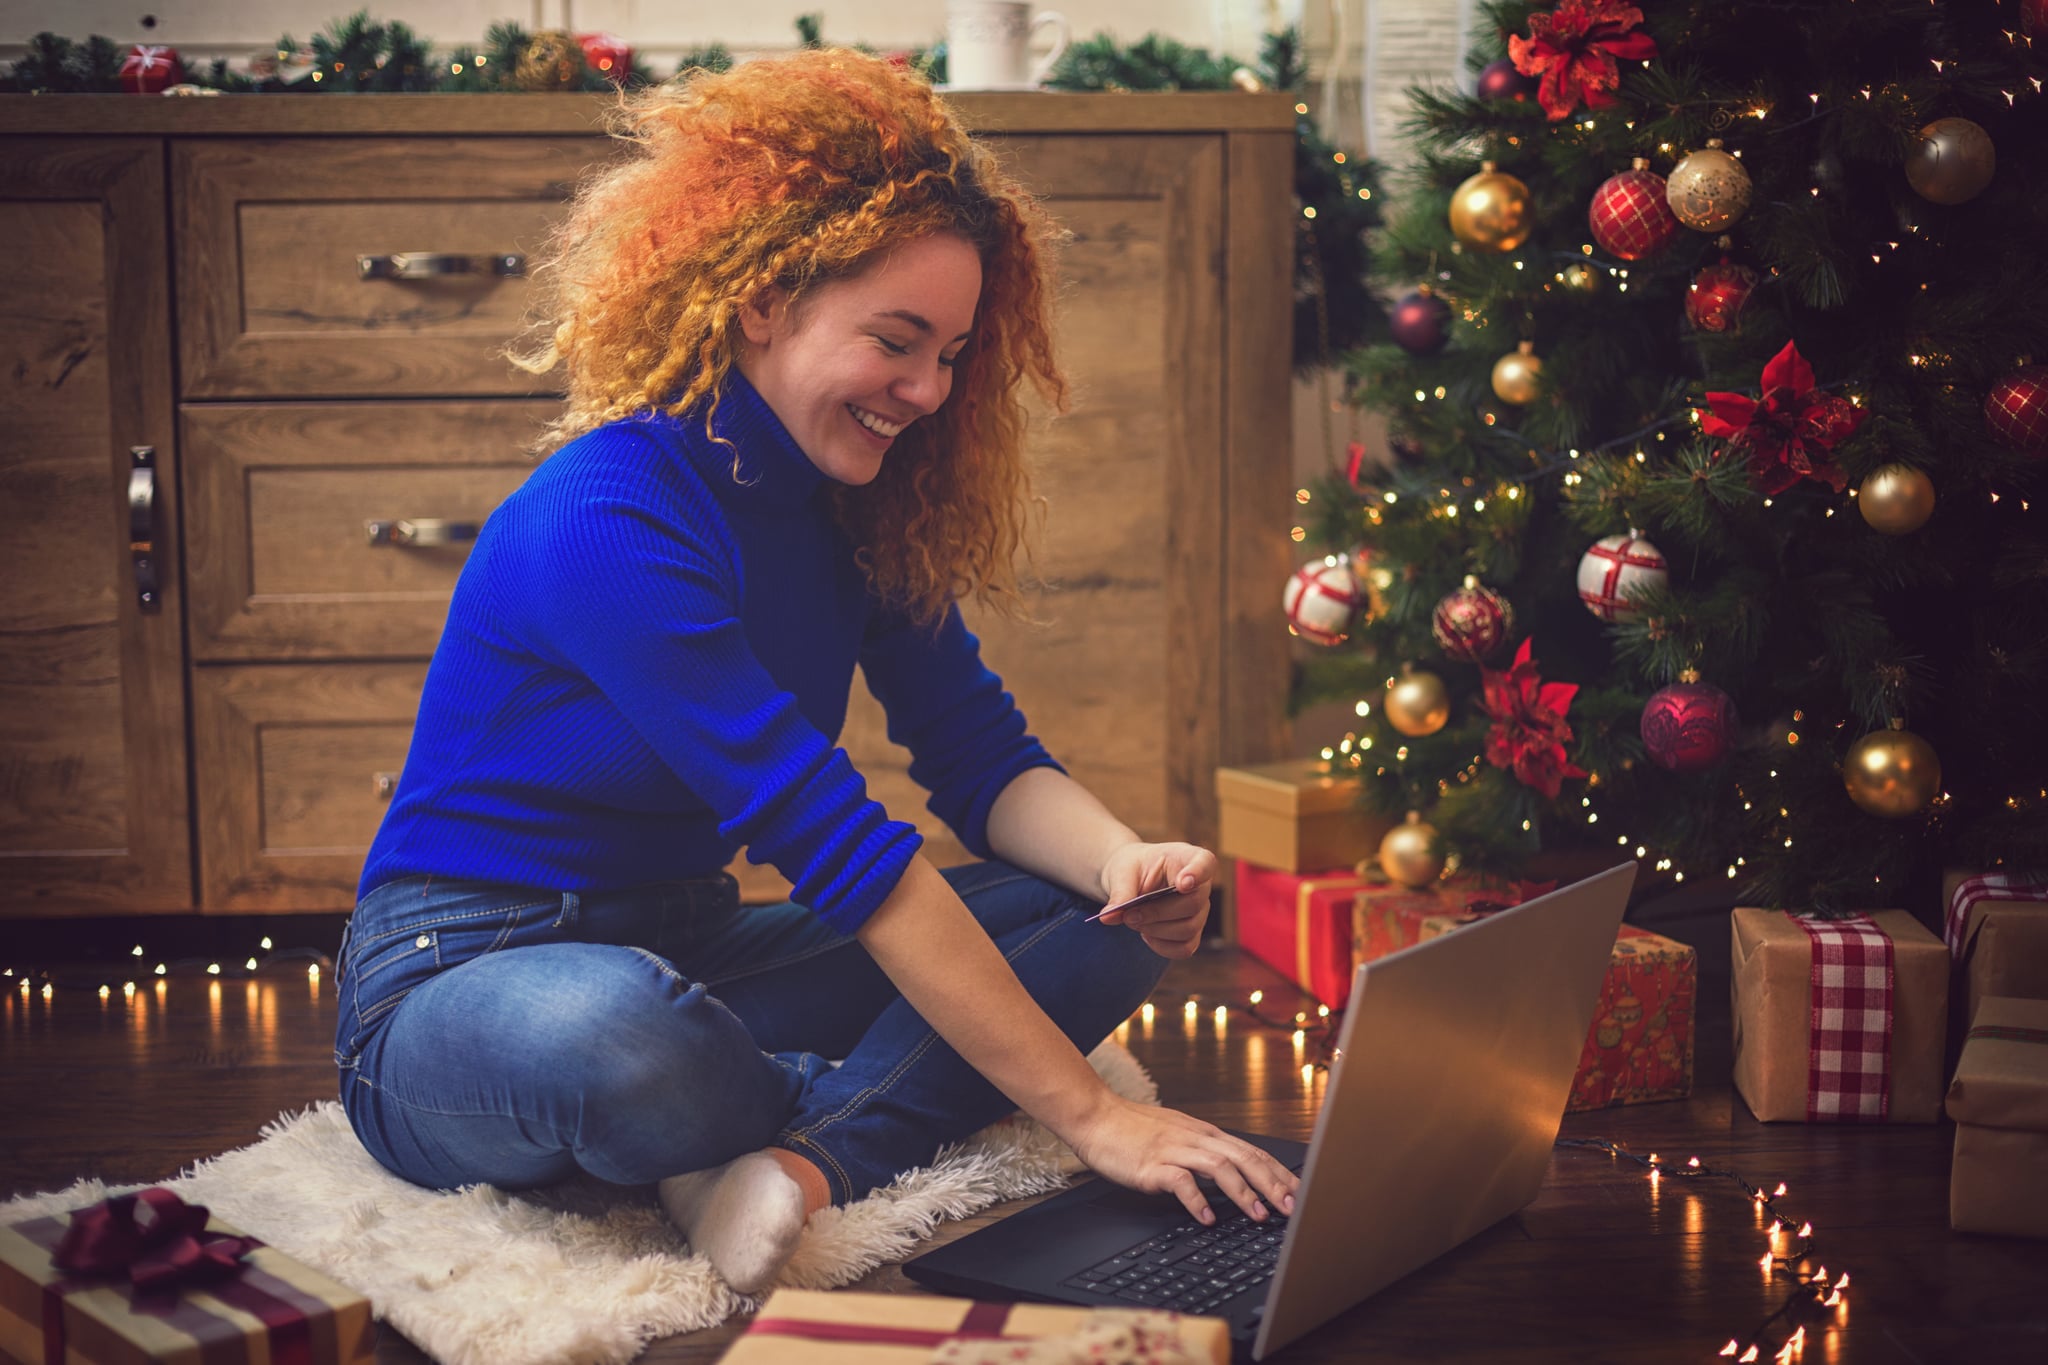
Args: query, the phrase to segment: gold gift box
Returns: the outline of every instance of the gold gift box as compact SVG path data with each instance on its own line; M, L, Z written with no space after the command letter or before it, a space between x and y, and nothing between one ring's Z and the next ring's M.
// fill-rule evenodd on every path
M1322 761L1301 759L1255 766L1218 768L1216 778L1219 812L1218 853L1264 867L1291 872L1321 872L1350 867L1377 855L1379 844L1397 818L1371 815L1359 806L1361 780Z

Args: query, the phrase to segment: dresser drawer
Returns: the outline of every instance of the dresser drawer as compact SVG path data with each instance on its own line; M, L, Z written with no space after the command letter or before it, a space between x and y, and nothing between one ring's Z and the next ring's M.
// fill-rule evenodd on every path
M528 306L530 260L560 216L579 172L606 153L607 142L594 138L235 139L178 143L172 151L182 396L188 398L461 395L520 395L547 391L556 381L525 374L503 358Z
M475 529L534 467L529 445L558 405L526 401L186 405L181 415L187 505L186 546L192 653L199 660L427 657L439 638L448 603ZM371 523L387 528L372 540Z
M424 663L204 666L193 670L192 705L202 904L208 912L327 911L350 909L362 865L406 757L425 674Z

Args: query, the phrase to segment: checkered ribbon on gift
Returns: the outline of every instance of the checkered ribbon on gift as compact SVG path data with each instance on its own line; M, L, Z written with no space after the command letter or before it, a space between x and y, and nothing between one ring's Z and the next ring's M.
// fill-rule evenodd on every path
M1894 954L1891 939L1866 915L1828 921L1786 913L1807 932L1812 943L1811 1014L1807 1115L1808 1122L1882 1121L1888 1116L1890 1043L1893 1027Z
M2024 902L2040 904L2048 901L2048 875L2021 873L1987 873L1966 879L1958 884L1951 895L1944 930L1944 937L1953 957L1961 961L1972 912L1980 905L1995 902Z

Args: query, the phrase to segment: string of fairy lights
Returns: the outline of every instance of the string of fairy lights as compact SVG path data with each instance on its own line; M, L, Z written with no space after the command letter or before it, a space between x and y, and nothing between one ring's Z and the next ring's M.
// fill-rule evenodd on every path
M1596 1151L1642 1168L1654 1192L1665 1181L1728 1181L1745 1191L1766 1244L1757 1263L1767 1286L1783 1282L1788 1290L1774 1311L1741 1334L1731 1335L1717 1353L1742 1365L1754 1365L1768 1354L1779 1365L1792 1365L1802 1359L1810 1325L1847 1325L1849 1271L1835 1273L1817 1259L1820 1245L1812 1222L1780 1204L1790 1191L1783 1180L1756 1184L1738 1171L1709 1165L1696 1155L1673 1163L1654 1151L1643 1157L1606 1138L1558 1138L1554 1144L1558 1149ZM1305 1090L1342 1055L1336 1044L1344 1013L1321 1003L1289 1014L1268 1011L1264 990L1252 990L1241 1005L1205 1002L1200 995L1190 995L1182 1005L1183 1027L1191 1034L1206 1011L1220 1034L1234 1015L1290 1038ZM1148 1038L1158 1017L1158 1008L1148 1000L1135 1016ZM1119 1040L1129 1037L1129 1019L1118 1030Z
M313 949L277 949L272 938L265 934L237 969L232 960L209 957L160 958L150 954L140 942L132 947L120 970L107 966L59 972L54 969L8 966L0 970L0 992L12 992L25 1001L33 997L52 1003L61 988L65 994L81 990L105 1002L118 994L126 1001L133 1001L144 984L151 985L158 999L164 997L170 980L187 976L202 977L213 983L239 978L248 980L303 961L310 988L317 994L325 971L331 968L332 957Z

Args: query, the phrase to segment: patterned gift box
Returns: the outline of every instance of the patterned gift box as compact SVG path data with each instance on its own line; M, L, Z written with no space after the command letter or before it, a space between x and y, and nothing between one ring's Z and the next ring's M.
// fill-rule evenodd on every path
M1305 875L1259 867L1241 859L1236 866L1237 936L1240 948L1280 971L1333 1010L1342 1007L1348 999L1353 969L1353 902L1365 880L1352 871L1341 870Z
M51 1260L73 1216L42 1217L0 1227L0 1352L24 1362L57 1362L61 1365L139 1365L143 1362L176 1361L204 1365L349 1365L374 1361L375 1332L368 1300L272 1248L256 1243L234 1273L198 1284L155 1290L136 1289L125 1273L91 1274L59 1270ZM240 1236L217 1218L205 1222L205 1238Z
M1571 1112L1689 1097L1692 1088L1696 1035L1697 960L1692 947L1626 924L1620 930L1603 983L1600 1002L1581 1053L1567 1108ZM1467 887L1448 904L1428 893L1402 893L1402 888L1379 888L1358 894L1355 905L1354 937L1359 961L1365 961L1470 924L1494 909L1517 903L1547 888L1522 886L1505 888Z
M1957 1126L1951 1175L1951 1226L1959 1230L2048 1238L2048 1001L1992 996L1982 1001L1967 1035L1945 1106Z
M1735 1086L1760 1121L1933 1123L1940 1118L1950 958L1944 945L1907 912L1889 909L1832 921L1759 908L1736 908L1731 915Z
M2048 1000L2048 874L2007 872L1971 873L1953 870L1944 876L1944 937L1963 976L1963 1022L1966 1026L1975 1018L1982 1000L1991 996Z
M1156 1361L1164 1365L1228 1364L1231 1349L1225 1322L1217 1318L1032 1304L983 1303L947 1297L778 1289L770 1296L753 1323L721 1359L729 1365L808 1365L812 1362L844 1362L848 1365L921 1365L936 1359L982 1362Z
M1692 946L1625 924L1620 930L1603 983L1601 998L1573 1082L1567 1110L1574 1112L1630 1104L1687 1098L1692 1090L1696 1034L1697 956Z

